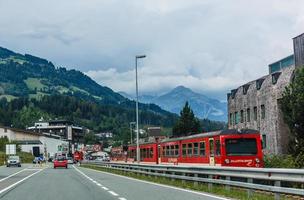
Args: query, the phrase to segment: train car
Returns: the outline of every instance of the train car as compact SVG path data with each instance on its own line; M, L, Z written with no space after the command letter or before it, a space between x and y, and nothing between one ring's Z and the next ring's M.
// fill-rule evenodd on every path
M235 130L225 130L223 131L219 131L199 134L183 137L166 139L160 142L160 159L162 164L170 163L179 164L200 164L200 165L245 167L264 167L263 159L262 146L260 133L255 130L243 130L239 131Z
M158 143L154 142L149 142L151 143L142 143L139 145L140 151L140 161L142 162L153 163L158 164ZM128 161L136 161L136 145L129 145L128 150Z

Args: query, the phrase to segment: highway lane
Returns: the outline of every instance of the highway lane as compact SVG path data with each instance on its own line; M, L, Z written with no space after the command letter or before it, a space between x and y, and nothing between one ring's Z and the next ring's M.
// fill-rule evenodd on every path
M226 198L219 197L205 193L203 193L181 189L176 187L166 186L149 182L138 180L131 178L111 174L97 171L80 167L79 170L87 176L98 182L111 190L127 199L132 200L185 200L189 199L194 200L225 200Z
M71 199L74 200L153 200L184 200L189 199L193 200L204 199L208 200L225 199L220 197L218 198L208 194L188 191L172 187L149 183L115 175L78 167L69 166L69 169L54 169L50 167L42 170L36 169L35 170L27 169L24 171L36 173L20 184L17 185L12 189L4 193L0 198L4 200L54 200L52 199L61 200ZM12 169L4 169L0 168L0 174L6 170L10 171ZM9 180L13 182L16 177L12 176Z

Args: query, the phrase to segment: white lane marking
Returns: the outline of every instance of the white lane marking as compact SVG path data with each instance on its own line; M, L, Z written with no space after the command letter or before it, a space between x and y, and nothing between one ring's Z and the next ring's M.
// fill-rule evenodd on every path
M123 178L135 181L149 184L158 186L167 188L181 191L186 192L203 196L208 197L215 198L219 200L229 200L231 199L227 198L216 196L206 193L202 192L198 192L181 188L176 187L162 184L151 182L146 181L133 178L120 175L110 173L97 170L88 168L83 168L86 169L102 173L106 174Z
M102 189L106 190L110 190L108 188L103 186Z
M119 196L119 194L118 194L113 191L108 191L110 190L106 187L105 187L101 184L94 180L88 176L83 172L74 166L73 166L75 170L79 172L81 174L86 178L90 180L98 186L99 186L103 189L107 191L114 196ZM120 197L117 199L122 200L126 200L126 198Z
M118 194L112 191L107 191L114 196L120 196Z
M29 175L30 176L27 176L24 178L9 186L1 190L0 193L1 194L17 185L22 182L33 176L38 173L44 170L42 169L34 173Z
M39 169L35 168L37 169L33 168L25 168L24 171L34 171L41 170Z
M1 182L7 179L20 173L26 170L24 169L23 169L19 171L4 178L0 180L0 182Z

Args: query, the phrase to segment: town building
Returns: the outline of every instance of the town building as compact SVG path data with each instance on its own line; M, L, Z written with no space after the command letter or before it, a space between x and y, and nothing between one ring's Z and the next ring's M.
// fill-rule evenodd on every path
M52 120L50 121L40 121L35 123L34 126L28 127L27 130L30 130L35 132L53 135L59 136L61 140L65 140L70 142L73 144L83 144L84 140L84 136L87 131L88 133L88 129L85 128L80 126L75 125L71 122L67 120Z
M264 152L267 154L287 154L289 137L290 133L288 127L285 123L283 118L283 114L280 108L280 100L286 87L290 84L294 76L294 71L296 68L304 65L304 33L294 38L294 54L279 60L269 65L269 74L247 83L235 89L231 90L231 92L227 94L228 108L228 127L232 129L255 129L260 131L263 140Z
M13 141L20 145L21 149L21 151L30 153L34 154L35 149L38 149L38 154L43 154L48 157L53 156L58 150L58 146L63 145L63 144L67 146L68 142L60 140L60 137L53 135L46 134L25 130L8 127L6 127L0 126L0 137L7 137L10 142Z

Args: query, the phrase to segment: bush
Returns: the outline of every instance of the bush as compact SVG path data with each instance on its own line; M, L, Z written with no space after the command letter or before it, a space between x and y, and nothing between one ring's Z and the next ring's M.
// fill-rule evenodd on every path
M292 156L290 155L266 155L264 156L265 168L297 168L296 162Z
M31 153L23 152L17 152L17 154L20 158L21 159L21 163L32 163L32 162L34 158L34 157Z

